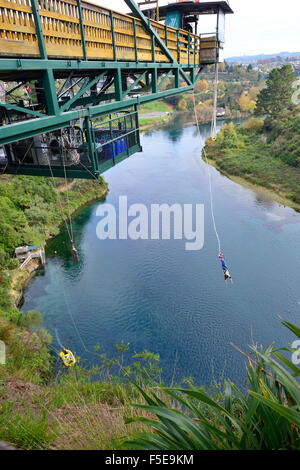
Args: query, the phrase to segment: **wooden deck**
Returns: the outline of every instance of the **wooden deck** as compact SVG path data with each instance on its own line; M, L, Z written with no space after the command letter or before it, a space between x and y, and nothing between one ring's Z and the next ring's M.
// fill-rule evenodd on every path
M145 29L140 20L87 2L81 2L83 29L80 20L80 13L77 0L38 0L39 11L48 59L84 59L82 33L84 36L88 60L170 63L168 59L158 46L153 52L151 36ZM30 0L0 0L0 57L21 58L40 58L40 52L34 19ZM216 35L197 36L182 30L178 30L151 20L151 24L167 46L178 63L189 66L215 62L217 58L217 46Z

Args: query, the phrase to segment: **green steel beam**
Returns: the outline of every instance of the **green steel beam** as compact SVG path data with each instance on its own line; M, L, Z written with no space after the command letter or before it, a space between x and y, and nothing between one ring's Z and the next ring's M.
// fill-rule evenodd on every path
M158 85L158 91L159 91L166 81L170 76L173 72L173 70L172 70L168 72Z
M43 75L43 79L44 89L47 106L47 113L53 115L57 114L58 108L58 104L57 100L53 70L46 70ZM32 13L34 18L35 25L38 42L41 57L43 60L47 60L47 55L45 41L42 28L41 17L40 19L38 0L31 0Z
M188 77L182 69L179 63L175 59L170 51L166 45L160 37L152 27L149 19L148 22L142 11L138 7L134 1L135 0L124 0L126 4L127 4L134 14L138 16L142 22L145 28L152 37L152 48L153 62L155 62L155 49L153 45L154 37L158 45L163 52L173 64L180 69L180 72L187 84L192 85ZM178 30L177 32L177 41L178 39ZM179 47L177 49L179 52Z
M35 26L38 42L40 53L42 59L47 59L47 55L45 42L43 33L42 29L41 18L40 18L38 2L37 0L30 0L31 2L32 13L33 15Z
M4 103L0 102L0 107L2 107L9 110L15 110L15 111L31 115L37 117L45 117L46 115L35 111L30 109L31 108L25 108L9 103Z
M153 95L157 94L158 90L158 76L157 69L154 69L152 72L152 95Z
M55 83L54 75L52 70L46 70L43 75L43 81L45 96L46 101L47 113L51 115L57 115L59 111L58 99L57 99Z
M7 168L7 172L11 174L17 175L19 174L26 175L50 177L52 176L52 174L56 177L65 178L65 174L64 169L60 169L58 168L52 167L52 173L49 168L45 167L32 167L28 166L23 166L21 171L19 167L9 166ZM82 169L75 169L67 168L67 174L68 178L91 179L93 179L96 175L91 174L82 167Z
M179 68L186 70L192 67L197 68L202 65L210 65L215 63L215 60L208 61L198 64L181 64L165 62L167 63L140 62L104 61L91 60L87 61L79 60L53 59L12 59L0 58L0 71L18 72L25 71L40 71L40 72L48 70L65 71L69 71L73 70L79 72L83 71L87 72L93 70L115 70L119 68L129 70L154 69L152 68L164 69ZM13 81L18 81L18 77Z
M0 75L7 70L11 73L15 71L18 77L21 71L41 72L44 83L44 90L46 103L47 115L12 105L10 109L33 115L36 119L31 119L1 127L0 145L20 140L29 137L68 126L71 121L81 118L89 119L137 105L192 90L199 78L201 70L197 73L198 65L182 65L176 61L166 45L161 39L139 9L133 0L125 0L132 10L142 21L145 28L151 36L152 42L153 61L150 63L138 62L137 40L135 38L135 56L136 62L117 62L113 14L111 11L111 20L114 51L114 61L108 62L87 60L86 50L85 48L84 60L49 60L47 56L38 7L38 0L31 0L40 50L42 59L0 59ZM61 71L78 74L82 73L84 82L79 92L59 107L55 86L54 71L57 75ZM114 74L115 93L102 94L83 97L85 93L95 86L100 79L109 72ZM148 87L150 72L152 79L152 93L133 98L125 99L128 95L145 76ZM155 41L171 62L161 63L155 63ZM128 89L124 82L127 76L123 71L135 73L139 71L140 75ZM167 78L174 73L175 79L175 89L160 91ZM180 87L180 75L185 80L186 86ZM82 35L82 43L85 47L84 29ZM159 84L158 80L161 75L165 75ZM104 71L100 75L94 76L100 70ZM80 0L76 0L80 11ZM81 15L81 26L83 29L83 20ZM89 77L93 71L94 78ZM115 101L107 103L111 99L115 99ZM189 51L190 49L190 35L189 37ZM166 44L167 42L167 29L166 31ZM88 136L88 127L86 131Z
M135 54L135 59L137 63L138 61L138 52L137 41L136 24L136 20L134 17L133 22L134 38Z
M174 73L175 77L175 88L178 89L180 88L180 84L179 69L176 69Z
M138 84L145 76L147 72L148 71L146 71L142 73L134 82L126 91L127 92L123 93L123 98L129 94Z
M174 62L175 60L172 54L165 44L154 30L151 25L150 20L149 22L142 12L138 7L134 0L124 0L125 2L134 14L141 20L143 25L148 33L152 36L154 36L159 46L162 51L168 58L171 62Z
M89 155L92 161L92 166L93 168L98 170L98 161L96 153L95 146L91 129L90 120L88 117L85 117L84 124L86 135L88 147Z
M83 17L81 4L81 0L77 0L77 4L78 10L79 19L81 34L82 46L83 52L83 56L84 60L88 60L87 53L85 37L84 25L83 21Z
M121 71L120 69L117 69L115 73L114 81L115 89L115 97L116 101L122 101L123 99L122 79Z
M106 72L103 72L103 73L99 75L95 78L93 80L89 81L89 79L84 83L82 87L76 95L72 98L68 100L65 104L60 107L60 112L64 112L65 111L69 108L71 104L76 102L76 100L89 90L104 76Z
M167 96L171 96L193 90L193 86L189 86L181 87L175 90L173 89L126 100L118 101L112 103L102 104L83 109L68 111L55 116L49 116L37 119L30 120L1 127L0 146L44 133L50 132L67 126L73 121L85 117L96 118L108 113L116 112L125 108L144 103L161 99Z
M114 61L117 61L117 55L116 46L115 35L114 22L113 13L110 9L110 15L111 27L112 39L113 51L113 55Z

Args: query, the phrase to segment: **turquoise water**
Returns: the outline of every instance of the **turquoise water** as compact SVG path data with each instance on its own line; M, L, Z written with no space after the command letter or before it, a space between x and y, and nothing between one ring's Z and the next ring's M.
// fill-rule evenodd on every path
M212 225L209 206L209 190L206 165L201 159L201 149L209 131L207 126L202 127L201 143L194 126L179 129L155 131L142 137L143 153L134 156L104 174L110 189L106 202L118 206L119 195L128 195L128 204L141 203L149 207L151 203L205 204L205 241L203 250L195 252L185 251L185 240L111 240L99 241L96 235L97 215L97 202L81 210L74 219L75 242L80 254L80 262L77 266L72 263L65 231L48 245L46 267L40 270L26 290L23 310L36 309L43 313L45 326L54 337L53 345L58 348L55 329L60 341L92 364L95 357L86 351L99 343L109 356L113 353L115 343L130 342L132 351L149 350L160 354L164 380L179 379L192 375L198 383L206 384L225 376L240 384L245 376L245 359L232 347L231 342L247 352L249 343L260 343L267 347L273 340L280 347L294 340L293 335L280 325L279 315L300 325L300 298L299 283L300 261L300 215L291 209L279 205L262 194L238 185L211 168L216 218L224 252L234 279L234 285L226 287L217 255L217 244Z

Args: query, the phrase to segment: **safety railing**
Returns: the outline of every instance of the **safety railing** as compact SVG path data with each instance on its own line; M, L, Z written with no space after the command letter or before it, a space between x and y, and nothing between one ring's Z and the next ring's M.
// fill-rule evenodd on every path
M0 57L40 58L40 49L31 1L37 2L38 10L48 58L58 58L146 62L169 62L168 58L152 39L152 35L145 28L141 20L124 14L118 13L106 8L77 0L0 0ZM161 24L150 19L151 25L170 50L174 57L180 64L189 65L195 65L212 62L216 59L217 43L216 35L204 36L199 36Z

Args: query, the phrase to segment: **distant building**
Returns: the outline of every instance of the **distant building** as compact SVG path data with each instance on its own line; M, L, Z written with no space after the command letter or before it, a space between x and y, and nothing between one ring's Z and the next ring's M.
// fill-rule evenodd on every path
M219 117L224 117L226 114L225 108L219 107L217 107L217 112L216 116Z
M34 245L32 246L27 246L17 247L15 250L15 255L16 257L21 263L18 270L22 270L33 258L40 258L43 265L46 262L45 257L45 253L44 248L40 248L40 246L38 245Z

